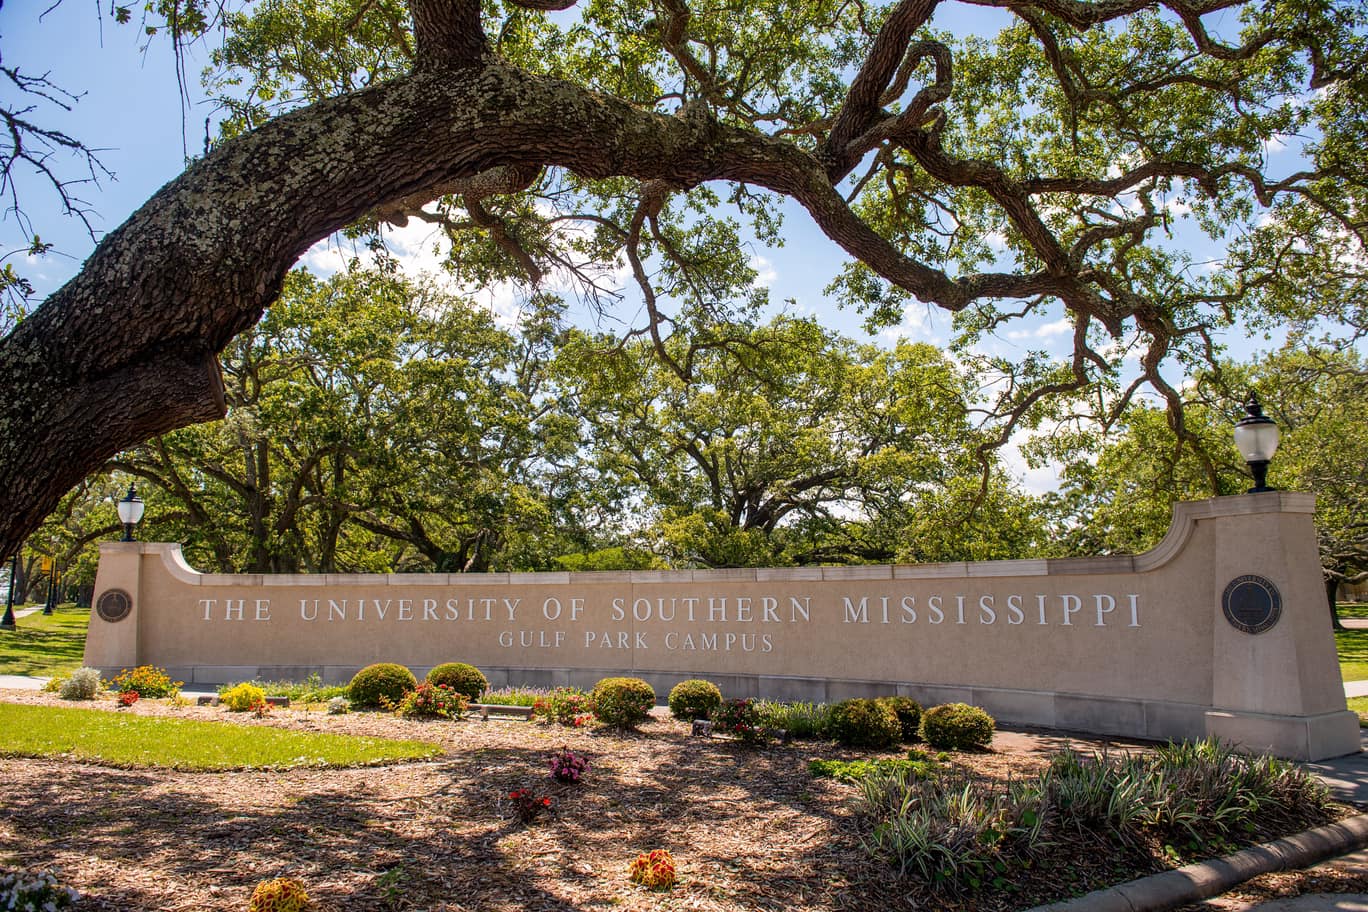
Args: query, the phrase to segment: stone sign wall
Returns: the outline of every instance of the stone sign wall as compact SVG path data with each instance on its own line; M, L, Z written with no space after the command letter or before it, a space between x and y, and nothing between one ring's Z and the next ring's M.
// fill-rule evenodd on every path
M1357 719L1345 706L1320 580L1309 496L1278 492L1180 504L1167 538L1153 551L1138 556L929 565L704 571L497 574L217 575L194 572L174 544L110 543L103 546L85 662L108 671L153 662L188 682L296 678L315 672L338 683L372 661L400 661L420 674L443 661L470 661L495 684L590 685L607 674L629 674L650 680L662 697L678 680L705 676L730 695L815 700L902 693L928 704L958 700L980 704L1003 721L1161 739L1215 735L1298 758L1327 757L1358 749Z

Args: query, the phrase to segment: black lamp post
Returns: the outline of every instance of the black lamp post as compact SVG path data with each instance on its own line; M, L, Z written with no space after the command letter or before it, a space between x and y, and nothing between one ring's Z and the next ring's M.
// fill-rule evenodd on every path
M56 602L57 590L57 564L54 547L54 555L51 562L51 569L47 594L44 607L42 614L51 616L54 612L54 607Z
M1280 432L1276 424L1264 414L1257 394L1251 391L1245 403L1246 416L1236 424L1233 431L1236 445L1249 467L1255 484L1247 493L1257 493L1275 490L1266 485L1267 468L1279 445Z
M16 620L13 611L13 604L14 588L17 577L18 550L12 557L7 597L7 604L3 617L0 621L0 629L11 630L16 630Z
M142 518L145 506L143 500L137 495L135 482L130 484L128 495L117 503L119 519L124 524L124 534L121 541L130 542L135 540L133 534L134 527Z

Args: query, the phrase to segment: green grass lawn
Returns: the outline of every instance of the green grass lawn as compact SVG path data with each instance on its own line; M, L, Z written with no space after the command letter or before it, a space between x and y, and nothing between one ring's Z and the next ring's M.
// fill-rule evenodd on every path
M48 677L67 674L81 667L90 610L78 608L73 605L58 606L51 617L36 613L17 619L17 629L13 631L0 630L0 674L41 676Z
M1342 677L1346 681L1368 680L1368 629L1355 629L1336 632L1335 636Z
M1341 619L1349 618L1368 619L1368 603L1353 603L1339 602L1337 612Z
M356 766L441 756L442 747L427 742L292 731L261 726L144 716L119 711L0 703L0 756L49 757L62 756L123 766L146 766L201 770L338 766Z

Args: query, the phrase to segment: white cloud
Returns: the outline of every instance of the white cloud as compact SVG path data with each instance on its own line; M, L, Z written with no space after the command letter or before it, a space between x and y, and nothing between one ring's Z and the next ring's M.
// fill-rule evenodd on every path
M443 272L443 266L450 246L445 235L439 228L417 219L410 219L404 227L385 231L386 246L399 262L405 274L414 277L422 275L436 275Z
M345 270L352 256L359 255L360 251L353 251L343 246L346 242L337 237L330 237L316 243L297 261L312 273L324 276L329 276Z
M1049 493L1058 489L1060 482L1057 466L1049 465L1034 468L1029 465L1021 452L1021 446L1028 442L1030 434L1017 430L999 452L1005 471L1030 494L1037 495Z
M1067 317L1062 317L1057 320L1041 324L1035 327L1011 330L1005 333L1005 337L1010 340L1017 341L1036 339L1045 339L1060 336L1070 335L1074 332L1073 321Z
M1122 340L1110 339L1103 344L1094 348L1103 358L1111 359L1120 355L1123 362L1139 365L1147 349L1145 345L1134 338Z
M753 285L768 288L772 286L778 275L773 263L765 257L758 255L753 255L749 261L749 266L757 273Z
M888 327L880 331L879 336L891 345L903 340L914 342L926 342L937 345L944 345L946 340L943 333L939 332L936 325L936 318L939 313L938 309L931 305L913 301L904 309L902 319L896 326Z
M438 227L412 217L404 227L386 227L383 237L387 248L406 277L432 282L449 293L466 297L485 309L500 325L513 326L521 319L529 291L528 287L512 282L499 282L484 286L461 286L445 267L450 245L443 231ZM329 276L345 270L353 258L359 258L363 263L369 260L369 252L364 245L346 238L339 234L322 240L305 252L298 262L316 274ZM574 299L578 295L573 278L560 270L546 276L542 289ZM597 277L605 286L620 288L631 279L631 270L624 261L610 269L600 271ZM561 230L586 230L570 227Z

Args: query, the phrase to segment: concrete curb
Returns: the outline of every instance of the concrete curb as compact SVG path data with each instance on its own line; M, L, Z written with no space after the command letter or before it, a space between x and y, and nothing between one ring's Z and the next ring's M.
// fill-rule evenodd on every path
M1263 844L1223 857L1134 880L1066 901L1036 907L1026 912L1163 912L1218 895L1245 881L1266 873L1304 868L1368 846L1368 813Z

